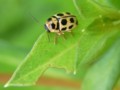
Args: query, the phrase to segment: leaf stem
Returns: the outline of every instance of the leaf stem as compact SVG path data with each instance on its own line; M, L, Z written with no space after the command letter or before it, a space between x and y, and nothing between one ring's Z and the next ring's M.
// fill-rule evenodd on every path
M76 0L73 0L73 3L78 13L81 17L81 18L85 19L85 16L83 14L81 10L78 6Z

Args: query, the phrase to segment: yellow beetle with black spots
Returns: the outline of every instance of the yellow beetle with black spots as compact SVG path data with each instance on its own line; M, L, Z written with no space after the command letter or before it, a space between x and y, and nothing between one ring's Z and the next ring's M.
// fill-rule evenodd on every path
M48 32L52 32L57 33L57 35L65 34L63 33L66 32L72 32L70 31L78 25L78 22L76 16L69 13L70 12L65 12L63 13L59 13L54 15L49 18L48 19L45 24L45 28L47 31Z

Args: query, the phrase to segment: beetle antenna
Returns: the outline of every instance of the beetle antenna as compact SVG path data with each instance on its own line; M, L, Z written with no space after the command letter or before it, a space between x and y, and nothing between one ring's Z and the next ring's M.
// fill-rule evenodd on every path
M35 22L39 24L39 22L37 18L35 18L29 11L29 14Z
M39 22L37 18L35 18L29 11L29 14L35 22L39 24ZM50 43L50 37L48 31L47 34L48 40Z

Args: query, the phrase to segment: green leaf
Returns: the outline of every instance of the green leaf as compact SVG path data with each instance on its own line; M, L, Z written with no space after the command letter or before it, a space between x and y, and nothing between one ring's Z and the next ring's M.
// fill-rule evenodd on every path
M85 30L84 35L83 33L80 39L80 44L78 44L79 50L78 59L78 63L77 61L78 66L83 65L87 63L93 62L93 61L97 60L97 59L100 55L104 54L105 51L113 44L115 39L119 37L120 36L119 32L120 34L119 27L120 29L119 24L117 25L113 25L110 23L105 24L105 26L101 24L104 24L102 23L97 20L97 22L98 23L95 22L93 23L96 23L96 25L94 26L91 25L91 27L87 27L89 28ZM99 24L97 26L97 23Z
M76 9L80 9L78 11L80 16L82 17L82 16L86 18L86 19L89 18L93 18L100 17L104 15L108 17L113 19L114 18L120 19L119 15L120 17L119 9L112 8L115 6L110 4L111 2L112 1L104 0L72 0L76 3L75 6L77 5L78 8ZM117 0L115 3L118 2L119 3Z
M76 39L78 39L79 35L80 34L78 34L73 37L72 37L69 32L66 36L67 40L65 40L61 37L58 38L58 42L55 46L54 43L54 36L55 34L51 35L53 34L50 35L51 39L51 42L48 42L47 36L44 32L44 34L40 35L39 39L38 39L30 53L29 53L27 57L24 61L18 68L13 76L13 77L8 85L17 84L17 85L21 84L28 85L34 84L42 73L49 67L53 67L64 68L69 72L74 72L75 70L75 53L76 49L75 49L77 44L75 43L77 43ZM77 30L75 30L74 34L77 34L75 33L79 31ZM68 40L69 38L72 40Z
M86 76L82 86L82 90L113 90L113 88L118 79L119 79L120 72L119 68L120 69L120 46L119 48L120 42L120 37L117 39L116 40L109 50L102 56L101 56L99 61L95 63L94 64L89 70Z

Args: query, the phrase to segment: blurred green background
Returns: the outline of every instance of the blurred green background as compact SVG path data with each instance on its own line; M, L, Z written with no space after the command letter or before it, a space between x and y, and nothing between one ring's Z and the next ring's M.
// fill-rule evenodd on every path
M49 17L59 12L70 12L75 14L76 15L78 14L73 4L72 0L69 0L69 2L66 0L25 0L0 0L0 74L8 75L13 73L16 68L25 57L31 49L34 43L37 39L41 33L45 32L44 25L44 24L48 17ZM33 87L19 88L20 87L14 88L15 87L5 88L8 90L14 90L18 89L19 90L23 89L27 89L34 90L32 89L38 90L36 89L47 90L56 90L61 90L61 88L55 88L50 89L50 88L51 87L41 86L35 86L37 87ZM35 21L30 14L30 13L36 18L38 19L39 23L39 24L35 22ZM56 76L54 72L55 71L49 70L48 74L50 74ZM0 90L4 90L3 85L4 84L0 84ZM61 77L67 77L64 75L64 71L63 74L59 75ZM66 90L70 90L70 88L63 88ZM1 79L0 82L2 82Z
M59 12L70 12L77 16L78 20L80 18L76 9L74 5L72 0L28 0L0 0L0 75L12 75L12 74L16 68L26 56L29 52L37 39L41 33L45 32L44 25L45 21L46 23L47 18ZM3 87L5 83L1 83L2 81L0 80L0 90L14 90L18 89L19 90L23 89L26 90L26 89L35 90L59 90L76 90L76 88L65 87L59 86L49 86L49 87L44 85L29 87L13 87L5 88ZM69 75L62 70L52 69L52 68L47 70L44 75L49 75L49 77L59 78L68 79L68 80L72 78L75 80L76 80L76 76L75 78L74 75ZM120 7L117 3L119 0L110 0L111 4L115 4L116 6L115 8L119 9ZM31 13L39 22L39 24L32 18ZM104 5L108 4L103 0L99 0L104 3L106 4ZM86 15L87 14L91 12L87 12L87 8L85 11ZM83 72L81 75L84 74L84 69ZM98 0L94 0L96 1Z

